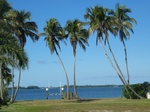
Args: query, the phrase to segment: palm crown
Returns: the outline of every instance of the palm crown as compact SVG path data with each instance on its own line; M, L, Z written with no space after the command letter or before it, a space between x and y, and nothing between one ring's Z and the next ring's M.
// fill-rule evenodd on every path
M61 39L62 41L64 36L65 38L65 32L59 23L57 19L52 18L52 19L49 20L46 25L44 29L45 32L42 34L45 35L45 39L43 40L46 40L48 46L49 46L51 54L52 52L53 54L55 50L56 53L58 53L57 49L61 50L59 42Z
M32 40L34 43L36 39L37 40L38 40L38 36L37 34L38 32L36 23L32 21L30 21L31 13L30 12L20 11L12 11L10 12L9 12L11 17L13 21L11 21L11 25L13 29L15 35L19 38L21 46L22 46L23 48L26 43L26 36L29 36ZM27 21L28 19L29 21Z
M69 20L67 21L65 29L68 33L68 37L70 37L70 42L73 48L73 52L75 56L76 52L77 42L84 51L86 49L85 44L88 45L88 40L87 42L89 35L86 29L83 28L84 25L85 24L77 19L73 21Z

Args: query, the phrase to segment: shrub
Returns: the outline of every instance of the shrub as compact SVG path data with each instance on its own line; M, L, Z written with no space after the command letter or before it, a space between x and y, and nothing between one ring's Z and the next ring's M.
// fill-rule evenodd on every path
M9 94L8 93L8 89L6 88L4 88L3 97L5 99L2 100L0 96L0 105L7 105L7 102L11 101L10 100Z
M150 84L148 82L145 82L141 84L132 84L132 85L130 85L133 90L141 96L143 97L146 98L146 95L149 90L149 86L150 86ZM125 98L129 99L130 97L129 97L129 94L131 96L132 99L140 99L130 89L128 89L129 93L127 93L127 91L125 90L125 87L123 87L123 94ZM128 87L127 88L128 88Z

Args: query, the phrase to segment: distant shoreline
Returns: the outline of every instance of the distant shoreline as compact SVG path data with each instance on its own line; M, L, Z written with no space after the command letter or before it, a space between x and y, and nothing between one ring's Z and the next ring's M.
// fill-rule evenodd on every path
M123 85L115 85L111 84L113 85L78 85L75 87L80 88L90 88L103 87L123 87ZM47 87L32 86L29 86L27 87L19 87L19 89L43 89ZM65 85L61 87L65 88L68 86ZM59 87L48 87L51 88L61 88ZM73 88L73 85L71 85L68 87ZM11 89L11 87L10 87L7 89ZM16 88L16 87L15 86L15 88Z

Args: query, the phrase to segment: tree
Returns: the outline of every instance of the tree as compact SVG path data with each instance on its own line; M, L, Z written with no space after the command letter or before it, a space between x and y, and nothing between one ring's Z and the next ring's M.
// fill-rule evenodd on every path
M118 75L124 85L125 88L128 93L128 89L129 87L138 97L143 98L137 94L128 84L125 79L123 74L117 62L114 54L111 48L108 37L109 37L109 33L108 32L112 33L115 37L117 34L117 30L115 26L115 21L114 17L110 16L109 14L111 11L109 9L98 6L93 7L95 8L88 8L86 14L85 13L85 18L90 20L89 25L90 23L90 26L89 31L92 32L92 31L95 32L95 31L97 32L97 36L96 41L97 42L99 41L102 48L106 56L114 69ZM108 47L114 61L114 63L113 63L104 47L102 43L102 41L103 39L106 45L107 42ZM128 88L126 87L127 84ZM115 66L114 64L115 62Z
M12 10L8 12L7 15L7 19L10 20L8 24L10 25L12 34L13 34L18 38L20 42L20 45L23 49L26 43L26 37L30 37L34 43L37 39L38 41L38 34L37 34L38 32L36 23L34 21L30 21L31 14L30 12L26 12L22 10L23 11ZM13 79L12 82L12 99L16 99L15 98L18 92L19 88L20 79L21 75L21 67L20 65L17 67L20 68L19 73L18 80L18 84L15 95L14 94L13 90L14 86ZM14 73L12 73L12 80L14 77ZM19 64L20 64L21 63L17 60L15 61ZM14 72L14 67L13 70Z
M64 65L63 62L60 57L58 52L58 48L60 51L61 49L59 42L59 41L63 41L64 40L66 35L65 36L65 32L59 23L57 19L53 18L48 21L47 22L45 27L44 28L44 33L42 33L40 34L45 36L44 40L45 40L50 50L51 54L53 54L55 52L58 57L59 60L62 66L66 77L67 87L67 99L69 99L69 81L67 73Z
M70 39L70 43L71 43L73 49L74 63L74 96L75 98L79 98L79 97L76 90L76 52L77 44L79 44L81 48L85 51L86 47L85 45L88 45L88 40L89 34L88 36L88 31L84 28L83 27L85 24L77 19L76 19L73 21L68 20L66 24L65 29L66 30L68 34L67 34Z
M146 98L146 95L148 91L148 87L150 84L147 82L145 82L141 84L132 84L131 86L135 91L137 93L141 96L145 98ZM132 96L133 99L139 99L139 97L136 97L138 96L134 94L133 91L129 90L129 93L127 93L124 89L123 87L123 94L125 98L129 99L129 95Z
M126 67L127 75L128 79L127 80L128 84L130 84L130 77L129 73L128 64L127 52L125 42L124 40L127 40L130 36L129 30L130 31L133 33L134 33L133 29L132 28L132 23L136 23L136 20L135 19L128 16L128 13L132 12L131 11L131 9L127 8L125 7L127 6L121 6L118 4L116 4L116 7L115 12L112 13L115 19L116 27L117 30L119 35L120 41L123 43L125 56Z
M110 63L116 72L123 83L125 84L123 79L121 75L114 64L113 63L104 47L102 43L102 40L105 40L105 44L109 42L108 39L109 36L108 31L112 32L115 36L116 35L115 31L111 25L112 25L112 20L108 15L109 9L105 8L102 7L97 5L98 6L87 8L87 11L85 15L84 14L85 19L88 19L89 20L89 24L90 26L89 30L90 34L92 32L96 32L97 34L96 40L96 44L98 44L99 41L100 43L100 44L104 52ZM105 39L104 37L105 35ZM111 52L111 49L110 50Z

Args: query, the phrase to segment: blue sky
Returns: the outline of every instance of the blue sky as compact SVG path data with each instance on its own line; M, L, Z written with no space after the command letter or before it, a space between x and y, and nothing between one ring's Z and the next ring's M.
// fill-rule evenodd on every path
M36 22L38 26L39 32L43 32L43 29L47 21L51 18L57 18L61 25L64 26L67 20L73 20L77 18L85 22L83 14L84 15L88 7L92 7L96 5L100 5L107 8L114 9L116 3L120 2L120 5L125 5L132 10L131 16L137 20L137 25L134 25L133 30L134 28L134 34L131 34L131 38L126 42L128 54L129 67L131 78L131 83L141 83L145 81L150 82L150 49L149 51L150 46L149 41L150 43L150 32L149 28L150 24L149 18L149 14L150 6L149 8L150 0L142 1L132 0L84 0L86 1L80 0L8 0L14 9L21 10L30 11L32 15L31 19ZM27 43L25 47L27 53L29 58L29 69L22 72L21 81L21 86L31 86L29 85L46 86L48 85L53 86L59 86L59 84L65 85L66 83L65 75L57 57L55 54L51 55L49 50L42 36L37 43L33 43L30 38L27 39ZM78 47L77 50L77 85L90 85L113 84L122 84L116 73L111 66L103 52L100 45L96 46L95 41L95 33L90 36L89 42L90 46L84 51ZM73 84L73 57L72 48L70 45L69 40L66 47L62 42L61 47L62 51L59 53L65 65L67 72L69 76L69 80L70 84ZM123 47L119 39L111 36L110 39L111 45L116 56L118 62L125 76L126 76ZM15 79L17 79L17 71L16 73Z

